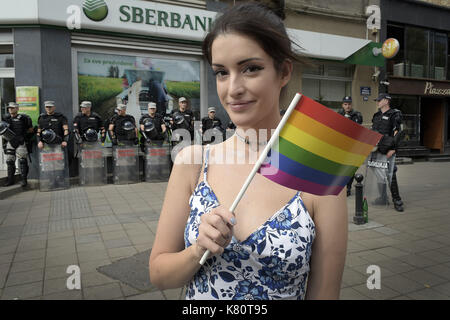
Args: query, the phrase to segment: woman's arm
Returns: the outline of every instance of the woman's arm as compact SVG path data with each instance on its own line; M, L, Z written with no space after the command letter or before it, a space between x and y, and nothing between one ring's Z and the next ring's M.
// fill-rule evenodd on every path
M151 282L161 290L181 287L189 281L201 266L199 264L203 251L195 244L185 249L184 238L184 231L190 210L189 203L189 199L196 184L198 179L202 164L193 164L193 159L203 159L192 157L195 152L202 152L201 146L189 146L180 151L176 158L168 184L155 238L150 257L149 265Z
M307 288L306 299L339 299L342 276L344 268L346 254L348 233L348 225L347 200L344 187L342 192L337 196L323 196L321 197L309 195L313 200L308 202L312 204L313 218L316 229L316 237L312 248L311 265Z

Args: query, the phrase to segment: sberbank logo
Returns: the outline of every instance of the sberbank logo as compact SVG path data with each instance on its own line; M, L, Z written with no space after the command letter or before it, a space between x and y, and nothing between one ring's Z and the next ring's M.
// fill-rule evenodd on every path
M103 20L107 17L108 13L108 7L105 1L103 0L86 0L83 4L83 11L88 18L94 21L98 22Z

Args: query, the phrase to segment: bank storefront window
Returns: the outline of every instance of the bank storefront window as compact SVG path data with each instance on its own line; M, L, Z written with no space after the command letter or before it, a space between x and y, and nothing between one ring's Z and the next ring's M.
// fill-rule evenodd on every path
M409 146L420 146L420 119L419 96L408 96L392 95L391 108L399 109L402 113L403 117L403 129L405 133L404 145Z
M148 102L153 102L157 103L157 112L162 114L169 113L174 109L178 109L178 99L183 96L188 99L190 108L198 120L200 116L200 61L177 58L162 58L158 57L100 53L94 52L84 52L81 50L77 52L78 84L78 102L88 100L92 102L94 110L104 119L111 117L118 102L127 104L127 113L133 115L138 121L142 114L147 113Z
M353 66L325 63L319 63L313 66L304 68L302 76L302 90L303 94L334 110L338 110L341 106L343 97L347 95L351 95L352 79Z

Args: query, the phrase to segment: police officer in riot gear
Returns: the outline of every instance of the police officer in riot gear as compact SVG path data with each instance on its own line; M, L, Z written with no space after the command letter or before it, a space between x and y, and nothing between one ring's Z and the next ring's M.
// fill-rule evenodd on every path
M16 161L16 155L18 159L21 177L21 186L24 187L27 185L27 177L29 169L27 157L28 153L26 143L29 143L29 140L34 131L32 125L32 120L27 114L18 114L19 106L16 102L10 102L7 107L8 114L2 117L2 122L0 122L0 134L3 138L3 144L4 152L6 156L7 172L8 174L6 186L14 185L14 176L16 169L15 163Z
M163 118L160 114L156 113L157 109L157 104L151 101L148 105L148 113L142 116L139 121L141 134L142 134L141 141L141 147L147 142L153 142L161 146L165 138L165 134L167 129Z
M350 96L345 96L342 103L342 107L338 112L338 113L355 122L359 124L362 124L363 120L361 113L353 109L352 102L352 97Z
M120 143L124 143L128 144L133 143L136 145L138 144L138 130L136 127L135 119L132 115L126 114L127 105L123 104L119 104L117 107L118 112L117 116L112 119L108 129L113 145L116 145Z
M216 115L216 111L215 107L209 107L208 110L208 116L203 118L202 119L202 130L203 136L207 130L212 129L218 129L223 135L223 130L221 120L214 115ZM205 140L205 137L203 142L207 143L214 142L215 137L213 136L212 135L211 140Z
M76 115L73 121L73 125L74 129L75 139L77 143L81 143L84 141L93 142L97 141L99 131L101 134L101 141L104 142L106 137L106 131L104 127L103 122L99 115L91 110L92 105L90 101L83 101L80 106L82 111Z
M400 143L403 135L401 131L402 115L400 110L391 108L390 106L391 96L385 93L380 93L378 97L375 100L379 109L380 110L373 115L372 124L372 130L376 131L383 135L383 136L378 145L377 151L387 156L389 164L389 172L393 174L390 183L390 188L395 210L400 212L404 211L403 204L400 195L396 175L395 156L396 150ZM375 204L388 204L386 189L385 191L385 184L383 188L380 192L380 197L375 200Z
M191 140L195 139L194 138L194 121L195 119L192 111L188 109L188 102L186 98L185 97L181 97L178 102L179 104L179 110L176 110L172 111L172 115L173 121L171 121L172 128L173 130L180 129L184 129L188 130L191 136ZM174 118L181 116L180 115L184 117L184 121L178 120L178 121Z
M68 121L66 117L62 114L58 112L55 112L56 106L54 101L45 101L44 104L46 112L41 114L38 119L38 130L37 128L38 148L43 150L44 144L60 144L64 148L66 147L69 140L69 134Z
M338 112L338 113L355 122L359 124L363 124L363 118L361 113L357 111L353 110L352 103L352 97L350 96L345 96L342 103L342 107ZM354 180L354 175L349 181L347 184L347 196L351 196L351 192L352 184Z

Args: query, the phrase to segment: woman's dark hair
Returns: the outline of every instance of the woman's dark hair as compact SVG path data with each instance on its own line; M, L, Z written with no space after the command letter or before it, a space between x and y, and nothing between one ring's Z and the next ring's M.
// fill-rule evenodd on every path
M244 35L256 41L267 54L273 58L275 69L280 72L282 63L287 59L294 61L298 61L298 59L292 50L290 40L282 20L276 14L263 4L252 2L248 2L239 4L230 8L222 15L215 20L211 30L204 39L202 49L204 55L210 64L212 63L211 50L212 45L217 36L222 34L233 33Z

